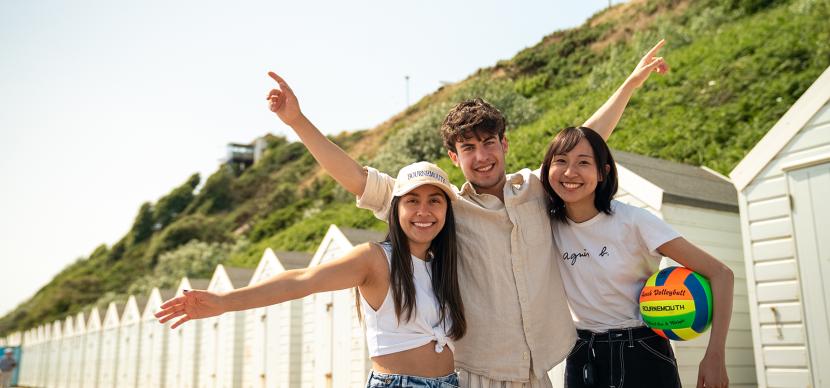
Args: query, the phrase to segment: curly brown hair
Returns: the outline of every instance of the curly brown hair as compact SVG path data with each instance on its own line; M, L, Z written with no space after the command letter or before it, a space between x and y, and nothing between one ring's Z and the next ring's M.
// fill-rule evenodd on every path
M451 109L442 123L440 128L445 148L453 152L457 152L455 144L475 136L481 139L483 135L497 135L499 140L503 139L507 124L507 120L497 108L480 98L465 100Z

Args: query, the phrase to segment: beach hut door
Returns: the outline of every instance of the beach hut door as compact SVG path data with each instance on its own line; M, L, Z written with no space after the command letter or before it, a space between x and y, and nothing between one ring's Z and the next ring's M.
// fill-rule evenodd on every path
M820 366L830 358L830 292L830 163L825 163L788 172L788 183L792 201L793 233L795 240L801 285L802 304L807 334L807 343L814 387L830 387L830 368Z

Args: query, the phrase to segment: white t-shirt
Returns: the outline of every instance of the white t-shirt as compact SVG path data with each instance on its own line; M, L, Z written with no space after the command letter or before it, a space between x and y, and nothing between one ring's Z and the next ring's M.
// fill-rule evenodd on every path
M639 294L645 282L658 268L662 256L657 251L658 246L681 236L664 222L646 210L613 200L611 204L612 214L600 213L588 221L577 223L570 221L566 224L554 219L551 220L554 239L559 250L558 260L561 274L576 327L580 329L601 332L611 329L642 326L643 322L639 310Z

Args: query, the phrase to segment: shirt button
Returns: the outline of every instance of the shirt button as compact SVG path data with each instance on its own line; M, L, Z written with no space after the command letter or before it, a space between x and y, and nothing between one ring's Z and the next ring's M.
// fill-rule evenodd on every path
M522 297L521 300L522 303L526 303L527 301L528 300L524 297Z
M523 352L522 356L523 358L523 360L528 360L529 358L528 352Z

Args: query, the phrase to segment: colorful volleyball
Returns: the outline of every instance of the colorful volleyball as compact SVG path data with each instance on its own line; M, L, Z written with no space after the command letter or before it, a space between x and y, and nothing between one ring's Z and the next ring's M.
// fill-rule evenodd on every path
M640 294L640 311L644 321L651 329L661 336L674 340L689 340L695 338L709 328L712 318L712 297L711 288L708 280L702 276L684 267L667 267L652 275L646 282Z

